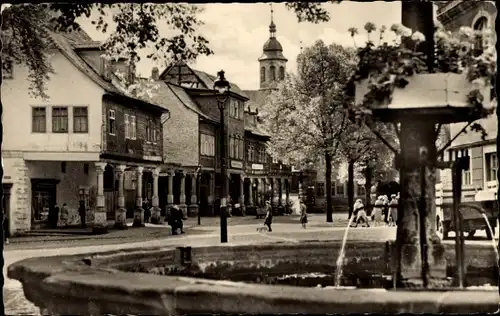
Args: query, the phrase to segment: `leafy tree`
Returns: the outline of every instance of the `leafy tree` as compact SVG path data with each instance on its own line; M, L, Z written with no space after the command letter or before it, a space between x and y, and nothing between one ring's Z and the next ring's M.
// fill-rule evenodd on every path
M27 67L29 71L30 91L36 97L47 98L45 83L54 71L48 59L48 54L50 47L50 31L71 32L80 29L76 19L81 17L92 18L92 23L96 28L104 33L111 33L107 40L103 43L102 48L106 55L110 58L124 57L132 63L137 63L140 59L138 52L143 49L154 48L154 53L146 56L152 60L166 65L173 61L181 60L188 61L195 59L199 55L212 55L207 39L197 33L197 28L203 23L196 17L201 11L200 7L187 4L169 3L160 4L142 3L53 3L51 4L18 4L5 8L2 12L2 58ZM162 36L158 28L159 24L168 26L171 32L169 36ZM115 25L114 30L110 30L109 20Z
M348 118L346 109L353 100L345 95L344 90L354 69L355 57L355 52L336 44L327 46L321 41L317 41L313 46L304 49L297 59L297 75L288 75L286 79L279 87L278 91L274 92L263 107L262 117L271 136L268 149L271 155L287 162L298 162L306 160L313 160L320 155L324 157L326 168L327 221L332 222L333 207L331 198L332 188L332 165L341 145L341 136L347 126Z
M360 124L356 122L349 122L346 127L346 131L342 135L342 139L340 148L343 156L347 161L348 169L347 175L348 181L347 189L349 212L349 219L352 214L352 209L354 202L354 181L356 177L356 167L358 167L358 174L361 173L365 180L365 206L369 208L371 184L373 180L378 180L379 176L387 173L388 169L392 169L392 162L393 155L389 148L383 144L366 124ZM397 137L392 127L378 122L372 125L376 132L385 139L390 141L391 145L397 144Z

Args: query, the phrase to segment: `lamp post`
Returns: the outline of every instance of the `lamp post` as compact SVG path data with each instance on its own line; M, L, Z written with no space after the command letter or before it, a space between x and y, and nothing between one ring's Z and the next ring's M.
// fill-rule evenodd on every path
M200 179L202 168L203 167L199 164L196 170L197 184L196 188L197 192L196 192L198 200L198 214L197 212L198 225L201 225L201 221L200 212L201 211L200 206L201 206L200 203L201 198L200 197Z
M220 203L220 219L221 239L221 243L225 243L228 241L227 230L227 189L226 180L227 176L226 163L226 153L225 121L224 116L225 104L229 96L230 84L225 78L224 71L222 70L217 73L217 78L214 82L214 89L218 106L220 113L220 136L219 140L220 150L220 172L222 177Z

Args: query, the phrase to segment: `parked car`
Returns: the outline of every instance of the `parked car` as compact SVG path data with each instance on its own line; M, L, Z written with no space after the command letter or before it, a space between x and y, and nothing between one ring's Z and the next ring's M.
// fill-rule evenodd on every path
M470 238L474 236L477 230L485 230L487 238L490 240L494 238L495 230L497 225L498 213L498 204L496 196L496 192L486 191L480 191L474 196L474 201L468 202L464 202L459 205L459 211L463 216L463 227L464 233ZM437 207L436 212L437 231L441 233L443 239L449 239L449 231L455 231L454 222L452 217L453 207L453 203L445 203ZM491 227L492 231L491 233L483 214L485 215Z

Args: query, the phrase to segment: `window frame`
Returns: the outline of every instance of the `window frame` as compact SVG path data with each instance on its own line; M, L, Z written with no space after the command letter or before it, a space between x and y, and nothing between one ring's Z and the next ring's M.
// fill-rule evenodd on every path
M52 124L52 133L65 134L69 133L69 107L67 106L52 106L51 112ZM60 126L65 125L66 129L60 129L55 128L58 120L59 119L63 121L59 123L66 123ZM61 110L65 111L65 115L55 115L57 110Z
M215 157L215 136L213 135L201 132L200 135L200 155L202 156L211 157Z
M74 106L72 110L73 110L73 133L84 134L89 132L89 111L88 106ZM84 118L85 124L85 130L83 130L77 129L77 121L81 119ZM77 111L79 110L85 110L85 116L81 115L77 115ZM80 123L80 127L81 129L81 125Z
M107 114L108 122L108 133L109 135L116 136L116 113L114 109L108 109L108 116Z
M125 134L124 138L126 139L130 139L130 124L129 115L130 114L126 113L124 115L124 134Z
M276 81L276 67L273 65L271 65L269 69L270 71L270 81Z
M130 139L132 140L136 140L137 138L137 120L135 115L129 115L130 123Z
M32 123L32 133L47 133L47 107L45 106L33 106L32 109L31 117ZM35 115L37 110L40 110L43 109L43 131L41 130L36 130L35 128L35 124L36 122L40 123L41 121L41 116L39 115Z
M497 153L495 152L485 153L486 167L486 182L495 181L497 180L498 162L497 157Z

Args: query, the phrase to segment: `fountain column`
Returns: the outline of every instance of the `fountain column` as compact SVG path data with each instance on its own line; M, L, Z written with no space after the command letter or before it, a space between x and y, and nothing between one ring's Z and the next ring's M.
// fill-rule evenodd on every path
M403 282L407 281L414 285L421 284L425 287L429 286L435 281L446 279L446 262L444 256L444 249L436 233L435 182L436 163L437 159L435 121L430 119L422 120L411 118L401 120L400 137L401 154L397 162L400 170L401 194L401 214L397 228L395 257L397 265L395 270L396 286L404 286ZM433 37L433 4L429 2L406 2L402 3L402 21L405 26L423 33L427 40L422 47L428 51L434 46ZM428 65L432 65L433 54L429 54Z

